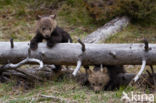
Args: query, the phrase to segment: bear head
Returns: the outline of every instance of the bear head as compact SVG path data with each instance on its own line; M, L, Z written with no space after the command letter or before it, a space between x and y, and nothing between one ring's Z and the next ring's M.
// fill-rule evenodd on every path
M109 82L110 78L107 71L107 68L102 68L98 71L93 71L89 69L87 70L88 76L88 80L92 89L97 93L98 92L99 92L104 89L104 88L107 84Z
M37 31L41 33L44 38L49 38L56 27L57 25L56 18L55 20L56 16L57 15L52 15L48 16L45 16L41 17L43 16L38 16L37 19L38 20L37 25Z

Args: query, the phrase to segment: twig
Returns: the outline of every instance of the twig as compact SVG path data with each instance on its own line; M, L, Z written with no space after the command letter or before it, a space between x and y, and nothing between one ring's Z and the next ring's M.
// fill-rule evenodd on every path
M103 68L103 64L100 65L100 70L104 69Z
M31 50L29 47L28 51L27 58L16 64L9 63L5 65L4 65L1 67L0 68L1 71L10 70L15 69L19 67L24 64L31 62L35 62L39 64L40 65L38 69L39 69L39 70L43 68L44 65L42 61L38 59L32 58L30 58L31 54Z
M155 74L154 70L152 65L150 65L150 69L151 67L152 75L149 71L149 75L150 73L152 80L153 78L153 82L154 86L156 85L156 81L154 76ZM155 88L156 90L156 87Z
M14 48L13 38L10 39L11 48Z
M86 50L85 45L79 38L78 41L81 45L83 47L81 48L82 52L79 56L78 58L77 65L73 73L71 74L74 76L76 76L77 72L79 71L82 64L83 57Z
M146 52L147 52L152 48L149 48L149 44L147 39L144 39L144 41L145 47L144 47Z
M15 71L19 72L27 76L25 77L32 81L35 81L33 80L31 79L35 79L41 81L46 81L36 76L29 73L29 74L26 72L16 69Z
M41 98L39 99L52 99L54 102L65 103L63 102L68 103L79 103L77 101L73 100L69 100L61 98L54 96L40 95Z
M82 46L82 51L85 52L86 48L85 49L85 45L79 38L78 41Z
M152 65L150 65L150 66L152 73L153 74L154 74L154 70Z
M15 74L16 76L18 72L19 73L23 74L22 75L18 74L19 75L28 79L31 80L35 79L41 81L45 81L40 78L34 75L29 74L23 71L17 70L19 69L16 69L24 64L31 62L35 62L39 64L40 65L38 69L39 70L43 68L44 66L42 61L38 59L32 58L30 58L31 54L31 51L29 47L28 51L28 54L26 59L23 60L16 64L10 63L7 64L0 67L0 73L3 73L3 75L6 70L8 73L8 70L15 70L17 73Z
M148 71L150 70L146 70L147 74L148 72L149 77L152 77L152 74Z
M5 65L0 68L0 70L5 70L6 69L10 70L15 69L26 63L31 62L35 62L39 64L40 65L38 69L39 69L39 70L43 68L43 62L41 60L33 58L27 58L25 59L20 62L16 64L14 64L10 63Z
M112 51L108 53L114 58L116 58L116 52Z
M79 70L81 66L82 62L83 61L79 60L77 61L77 65L73 73L72 74L73 76L77 76L76 75Z

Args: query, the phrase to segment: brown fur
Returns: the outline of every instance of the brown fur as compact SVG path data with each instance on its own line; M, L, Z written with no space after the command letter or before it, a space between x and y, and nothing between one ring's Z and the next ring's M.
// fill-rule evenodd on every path
M54 46L56 45L54 44L61 43L72 42L72 40L69 34L66 32L61 28L57 26L57 23L55 17L57 16L53 15L49 15L51 16L46 16L40 17L39 15L37 25L36 34L33 38L30 43L30 47L33 51L34 50L38 48L38 43L43 41L43 39L47 41L47 46L50 48Z
M88 80L89 84L94 91L97 92L101 91L102 90L114 90L119 88L122 84L121 82L123 81L120 79L123 79L119 77L119 74L124 73L125 73L125 71L123 67L124 66L104 66L104 69L102 66L102 68L98 65L97 64L94 68L94 70L92 71L88 69L87 72L88 76Z
M30 47L32 50L36 50L38 47L38 43L43 41L43 39L47 41L47 47L51 48L55 46L58 43L66 43L70 41L71 43L72 41L72 40L69 34L66 32L61 28L57 26L57 23L55 17L56 19L56 15L52 15L48 16L44 16L42 17L38 16L38 20L37 25L36 35L33 38L30 43ZM60 65L56 65L54 66L58 69L61 69L61 66Z
M106 83L107 85L110 79L109 76L107 72L107 69L105 68L103 69L102 69L98 71L92 71L89 69L87 70L88 74L88 80L92 89L96 92L98 92L102 90L103 90L106 85Z
M105 86L105 90L111 90L120 89L118 88L122 85L121 81L121 78L119 78L119 75L123 73L127 73L126 72L123 66L117 65L113 66L106 66L108 70L108 75L109 73L110 80L106 87Z
M57 25L57 23L55 19L55 15L51 15L47 17L40 17L39 15L38 19L39 19L37 23L37 27L36 30L37 28L36 32L38 32L38 31L46 38L50 37L51 33L53 32Z

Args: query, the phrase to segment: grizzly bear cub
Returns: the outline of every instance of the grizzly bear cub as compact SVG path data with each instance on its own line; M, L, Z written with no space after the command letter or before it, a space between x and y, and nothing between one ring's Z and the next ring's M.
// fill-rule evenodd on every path
M121 78L118 76L122 73L125 73L125 71L123 67L124 66L105 66L102 68L99 66L95 66L93 71L92 71L89 69L87 70L88 78L89 83L92 89L96 92L98 92L102 90L111 90L118 89L121 85Z
M50 48L52 47L57 43L73 42L72 41L72 40L69 34L59 27L58 28L57 23L55 17L56 19L56 15L52 15L48 16L42 16L44 17L38 16L37 28L35 37L31 40L30 44L30 48L33 50L37 49L38 48L38 44L40 41L41 43L44 38L47 42L47 46Z
M104 89L104 88L108 83L110 80L110 78L107 72L107 70L108 69L104 68L102 69L101 69L97 71L93 71L89 69L87 70L88 76L88 80L91 88L96 92L98 92Z

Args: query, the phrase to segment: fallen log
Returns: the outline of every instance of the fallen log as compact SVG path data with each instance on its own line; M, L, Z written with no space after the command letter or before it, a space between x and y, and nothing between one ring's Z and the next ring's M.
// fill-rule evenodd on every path
M105 25L99 28L95 31L90 34L86 37L84 38L83 42L88 43L96 43L100 41L104 41L111 36L117 33L118 32L119 32L128 25L130 21L128 17L124 16L122 17L118 17L105 24Z
M84 55L83 53L82 61L82 65L93 65L97 64L114 65L127 65L131 64L132 65L136 65L141 64L143 59L145 59L147 63L145 64L149 65L153 65L156 64L156 45L154 44L149 44L149 48L150 48L147 52L145 49L145 45L143 44L85 44L86 49ZM82 53L81 49L81 45L77 43L61 43L50 49L48 48L47 47L45 43L39 43L39 47L36 51L31 51L31 53L30 57L33 58L41 59L42 57L42 61L46 64L50 64L69 65L76 65L76 64L78 60L78 56ZM15 42L14 44L14 48L11 48L9 42L0 42L0 64L7 64L8 62L13 63L17 63L26 58L28 53L29 46L29 42Z

